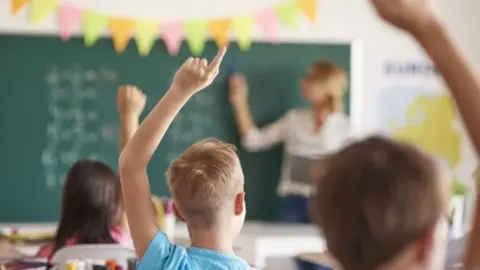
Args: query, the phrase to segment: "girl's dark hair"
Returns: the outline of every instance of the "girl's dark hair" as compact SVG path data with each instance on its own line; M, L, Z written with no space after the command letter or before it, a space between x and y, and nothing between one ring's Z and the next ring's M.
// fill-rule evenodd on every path
M61 207L61 215L55 239L53 254L65 245L68 239L74 237L77 244L105 243L116 243L111 235L111 229L118 224L118 219L120 211L121 191L120 182L117 176L108 166L101 162L89 160L80 160L73 165L68 172L64 183Z

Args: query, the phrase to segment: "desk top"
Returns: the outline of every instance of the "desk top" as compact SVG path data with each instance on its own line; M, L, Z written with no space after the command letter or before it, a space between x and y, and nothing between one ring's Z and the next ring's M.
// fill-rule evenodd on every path
M317 237L320 235L318 230L314 225L271 223L250 221L245 223L240 234L261 237L276 237L280 236L289 237L310 237L314 236ZM57 223L0 223L0 232L10 235L12 227L18 229L18 233L53 233L56 229ZM185 223L181 222L177 222L175 230L175 235L178 237L188 237L188 231Z

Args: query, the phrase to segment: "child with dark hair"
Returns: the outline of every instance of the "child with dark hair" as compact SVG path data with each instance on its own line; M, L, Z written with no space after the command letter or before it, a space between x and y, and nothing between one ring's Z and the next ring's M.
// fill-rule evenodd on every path
M372 137L362 141L354 143L328 159L328 168L318 181L318 189L312 205L319 225L325 237L329 251L339 261L343 270L370 270L383 269L387 270L414 269L434 270L443 269L447 239L447 218L450 185L448 180L448 174L441 170L432 158L414 147L380 137Z
M63 189L61 208L61 215L54 242L42 247L36 257L45 257L50 259L55 252L65 246L79 244L115 243L126 245L129 240L129 232L122 201L120 180L114 171L107 165L99 161L87 160L80 160L71 167L67 174ZM145 95L138 89L132 86L123 86L119 88L117 101L122 127L120 151L125 146L127 142L133 135L138 127L139 117L144 108L146 101Z

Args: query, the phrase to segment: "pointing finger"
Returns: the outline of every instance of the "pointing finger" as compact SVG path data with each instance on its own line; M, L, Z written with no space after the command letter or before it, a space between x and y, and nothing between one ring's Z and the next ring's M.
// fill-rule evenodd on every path
M218 51L216 55L213 59L208 67L208 71L209 73L213 73L217 70L218 70L223 59L227 50L226 46L222 46Z

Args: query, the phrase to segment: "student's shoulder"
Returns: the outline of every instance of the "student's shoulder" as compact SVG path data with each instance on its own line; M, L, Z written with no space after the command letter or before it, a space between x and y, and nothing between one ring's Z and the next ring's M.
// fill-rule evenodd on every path
M35 256L37 258L47 258L51 257L54 249L54 246L51 242L40 247L38 251Z
M184 246L172 244L169 240L167 236L163 231L159 231L152 240L149 245L139 263L137 268L140 270L148 270L163 269L178 269L175 266L182 263L186 256L186 249Z

